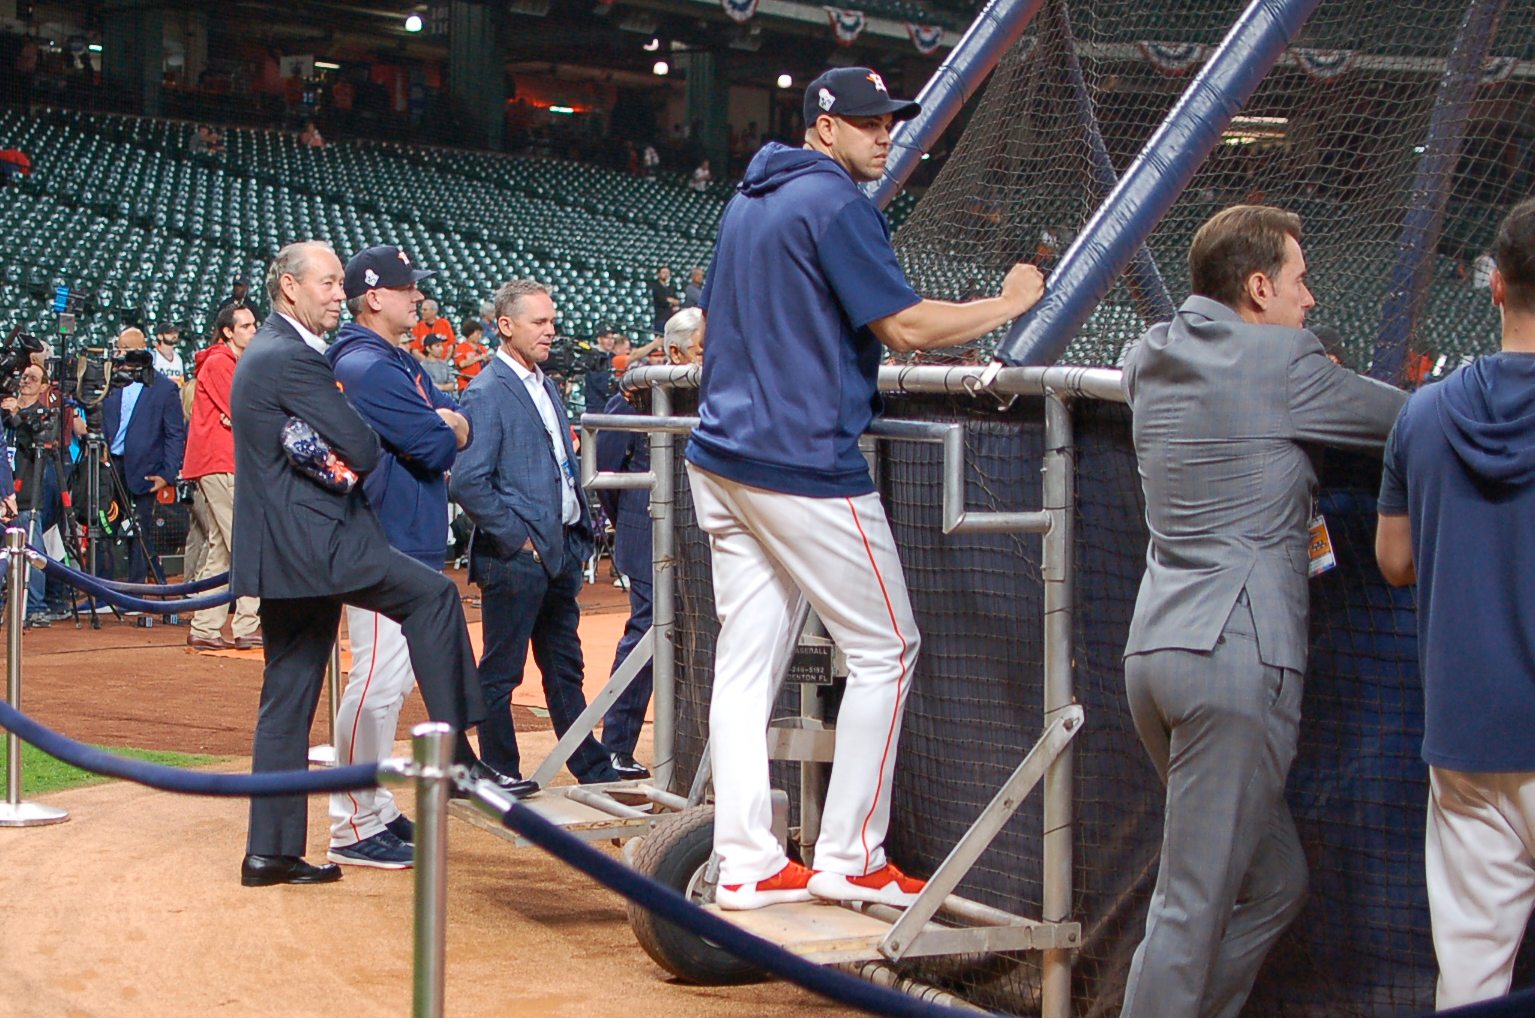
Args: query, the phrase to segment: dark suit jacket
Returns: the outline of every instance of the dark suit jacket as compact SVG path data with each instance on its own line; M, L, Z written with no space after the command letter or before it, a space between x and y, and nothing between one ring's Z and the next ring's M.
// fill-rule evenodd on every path
M307 346L289 322L274 314L262 325L237 363L230 394L236 465L231 583L233 594L275 598L323 597L358 590L381 581L393 552L360 484L346 495L331 492L292 467L282 449L281 430L291 416L307 421L359 475L372 470L380 460L380 439L343 397L327 359Z
M652 572L652 523L649 513L650 491L641 489L599 489L598 496L615 527L614 566L624 575L649 580ZM601 431L596 438L597 467L599 471L644 473L650 470L649 435L637 432ZM621 393L612 397L604 408L603 413L633 415L638 413Z
M450 478L451 495L476 524L476 533L471 542L471 583L477 579L472 561L476 553L511 558L530 537L550 577L564 569L564 536L560 471L540 414L520 377L499 358L492 359L462 394L460 402L475 437L473 443L460 452ZM556 388L547 378L543 380L561 426L566 455L573 468L579 463L571 441L569 423ZM590 513L584 490L577 486L580 509L577 550L583 559L592 553Z
M173 484L178 478L183 462L187 431L178 387L166 377L155 371L152 384L145 385L133 407L124 444L123 469L129 491L138 496L152 491L152 483L144 479L148 476L158 476ZM103 405L103 431L109 443L115 438L121 421L122 389L116 389L109 395Z

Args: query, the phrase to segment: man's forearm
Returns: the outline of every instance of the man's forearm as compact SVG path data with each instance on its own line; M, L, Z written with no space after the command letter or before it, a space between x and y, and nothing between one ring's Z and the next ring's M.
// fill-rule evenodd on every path
M1018 316L1016 305L1001 296L961 303L933 300L924 300L898 313L870 323L870 328L885 345L898 352L939 349L962 344L983 336Z

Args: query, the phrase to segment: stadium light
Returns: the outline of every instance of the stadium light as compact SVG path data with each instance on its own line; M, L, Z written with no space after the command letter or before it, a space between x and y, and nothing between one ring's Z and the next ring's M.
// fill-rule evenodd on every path
M421 32L424 26L423 20L419 14L413 13L405 18L404 26L406 31L412 33L417 33Z
M668 62L661 60L655 63L652 69L654 74L658 76L665 76L669 74L670 68Z
M788 89L792 87L793 83L793 79L791 75L787 73L782 73L777 77L776 82L778 88L783 89Z
M647 52L655 52L659 50L661 45L659 38L653 37L650 41L643 45L642 49Z
M575 113L574 108L562 106L551 106L547 108L550 113L559 114L571 114Z
M103 51L103 45L98 43L99 44L90 44L87 49L91 52L99 53Z
M315 61L313 66L317 69L322 70L340 70L340 65L333 62L319 61Z

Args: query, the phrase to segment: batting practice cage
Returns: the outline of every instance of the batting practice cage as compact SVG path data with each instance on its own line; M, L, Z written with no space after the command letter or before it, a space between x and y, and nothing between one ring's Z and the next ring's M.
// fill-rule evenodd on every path
M1297 211L1317 302L1309 323L1337 328L1350 368L1412 385L1498 347L1498 316L1488 297L1484 258L1501 215L1535 188L1535 3L1336 0L1243 4L1221 0L1027 0L991 4L923 97L930 108L980 90L948 161L894 237L912 284L925 296L958 299L994 293L1013 261L1040 261L1051 273L1050 293L1029 317L948 362L1114 366L1126 345L1188 295L1187 250L1195 228L1220 208L1245 200ZM1433 1008L1436 973L1424 887L1423 842L1427 788L1413 590L1388 588L1372 557L1379 458L1318 450L1315 458L1339 567L1311 581L1311 646L1299 747L1287 792L1312 874L1309 901L1264 968L1245 1015L1399 1015ZM1034 534L941 533L942 450L930 443L874 442L875 474L900 546L923 642L899 751L889 852L899 867L931 874L1045 729L1042 540ZM1136 736L1124 697L1122 656L1148 541L1127 406L1078 393L1068 400L1075 464L1070 683L1086 721L1070 752L1070 918L1082 925L1071 973L1073 1011L1084 1016L1117 1014L1158 867L1163 789ZM885 368L886 417L964 424L967 510L1004 512L1040 508L1046 399L990 390L978 365L948 395L914 392ZM675 789L686 792L704 744L715 632L708 549L682 482L677 485L676 667L677 719ZM1041 915L1043 806L1032 796L972 868L958 893L1019 915ZM898 963L903 973L985 1007L1019 1015L1040 1012L1041 955L1005 953ZM898 134L892 167L918 156L937 130L919 121ZM798 808L793 766L775 763L775 786L788 788ZM693 394L683 386L672 393L676 413L693 413ZM781 700L784 714L799 710L798 692ZM883 202L897 189L885 180L874 191Z

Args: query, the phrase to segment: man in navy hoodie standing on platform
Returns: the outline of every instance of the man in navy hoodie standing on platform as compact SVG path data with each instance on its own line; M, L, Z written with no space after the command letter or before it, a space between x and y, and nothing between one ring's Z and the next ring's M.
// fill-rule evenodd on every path
M380 436L382 449L379 465L365 477L363 487L392 547L436 570L443 568L449 523L446 472L470 439L470 427L453 398L436 387L402 345L410 336L423 295L416 284L434 273L415 268L402 250L388 245L369 248L352 257L345 268L344 291L353 322L342 326L326 354L347 400ZM416 682L401 625L378 613L349 605L346 609L353 664L337 715L335 749L338 766L390 757L400 709ZM332 832L328 859L336 863L393 869L412 866L414 825L401 813L386 788L331 795Z
M858 441L881 408L876 385L883 345L902 352L957 345L981 337L1030 309L1043 293L1043 277L1033 265L1013 265L998 297L959 303L923 300L908 285L890 245L888 223L859 187L883 174L893 121L919 112L916 103L891 98L880 75L865 67L825 72L805 90L805 147L769 143L759 150L721 221L715 257L698 306L706 313L698 427L687 446L688 471L699 525L710 537L719 632L710 719L716 801L715 848L721 860L716 903L731 910L811 898L909 905L923 886L888 863L884 854L896 744L920 641L895 544ZM812 873L787 858L772 832L766 737L777 671L799 636L788 629L800 601L807 598L848 661L850 673L838 717L836 749Z
M1442 1011L1505 995L1535 901L1535 604L1535 199L1516 205L1499 228L1489 294L1502 316L1502 352L1483 357L1415 393L1402 410L1387 442L1378 510L1377 561L1389 584L1417 584L1419 659L1424 691L1424 758L1430 769L1425 861L1432 934L1440 970L1435 1007Z

